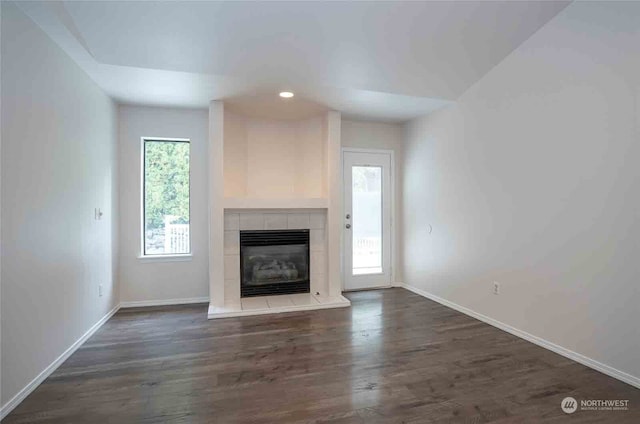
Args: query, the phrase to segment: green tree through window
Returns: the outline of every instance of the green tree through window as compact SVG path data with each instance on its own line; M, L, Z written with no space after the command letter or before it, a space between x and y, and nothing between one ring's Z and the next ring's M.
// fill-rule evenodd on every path
M144 245L145 255L162 254L181 254L190 253L189 230L190 211L189 196L190 185L189 176L189 142L175 141L144 140L144 220L145 236Z

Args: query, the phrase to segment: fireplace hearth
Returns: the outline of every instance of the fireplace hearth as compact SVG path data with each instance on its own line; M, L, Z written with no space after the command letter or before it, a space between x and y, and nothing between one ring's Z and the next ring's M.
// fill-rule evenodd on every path
M276 230L240 231L240 251L241 297L304 293L310 293L310 283L309 230Z

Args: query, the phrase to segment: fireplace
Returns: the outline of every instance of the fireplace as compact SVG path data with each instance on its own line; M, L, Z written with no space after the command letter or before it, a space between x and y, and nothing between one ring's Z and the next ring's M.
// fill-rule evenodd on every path
M310 281L309 230L263 230L259 231L240 231L240 249L241 297L304 293L310 293Z

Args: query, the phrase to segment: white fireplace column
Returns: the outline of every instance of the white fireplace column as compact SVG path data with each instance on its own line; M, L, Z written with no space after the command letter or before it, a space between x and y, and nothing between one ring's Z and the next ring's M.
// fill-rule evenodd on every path
M343 221L341 175L341 113L331 110L327 114L326 167L326 178L328 203L327 216L327 238L328 244L327 267L327 280L329 288L329 297L340 297L342 290L342 229Z
M209 283L210 305L216 307L224 307L225 300L224 285L224 105L222 101L211 101L209 107L209 147L208 151L209 159Z

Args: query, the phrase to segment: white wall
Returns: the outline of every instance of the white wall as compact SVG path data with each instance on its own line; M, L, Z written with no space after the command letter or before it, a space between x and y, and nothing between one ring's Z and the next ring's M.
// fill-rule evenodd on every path
M247 117L224 110L224 161L225 197L274 198L313 198L326 197L326 184L324 176L325 156L324 147L325 125L323 116L315 117L302 120L281 120Z
M638 195L640 144L640 3L578 3L569 6L459 98L455 106L408 124L405 150L404 197L404 277L407 284L574 351L635 377L640 377L640 290L638 285L640 228ZM492 295L492 281L501 283L501 295Z
M2 175L1 210L2 220L2 286L1 290L2 332L2 405L6 404L118 303L116 279L116 177L116 109L114 104L65 53L11 3L2 2L2 82ZM94 220L94 207L100 207L104 213L102 220ZM103 296L99 297L98 285L103 285Z
M208 298L208 199L207 195L208 173L207 166L208 114L206 110L173 109L120 105L118 114L119 123L120 239L120 281L122 302L162 301L182 299ZM139 258L141 247L141 137L186 138L191 139L190 178L190 230L193 256L190 261L170 262Z
M402 239L402 179L403 157L403 125L368 121L355 121L343 120L341 128L341 142L343 147L394 150L394 162L395 176L394 207L395 228L394 232L395 244L394 267L394 282L403 282L402 267L402 250L403 246Z
M248 149L247 130L245 120L243 116L224 110L224 118L223 129L225 142L224 143L224 178L224 197L247 197L248 161Z

